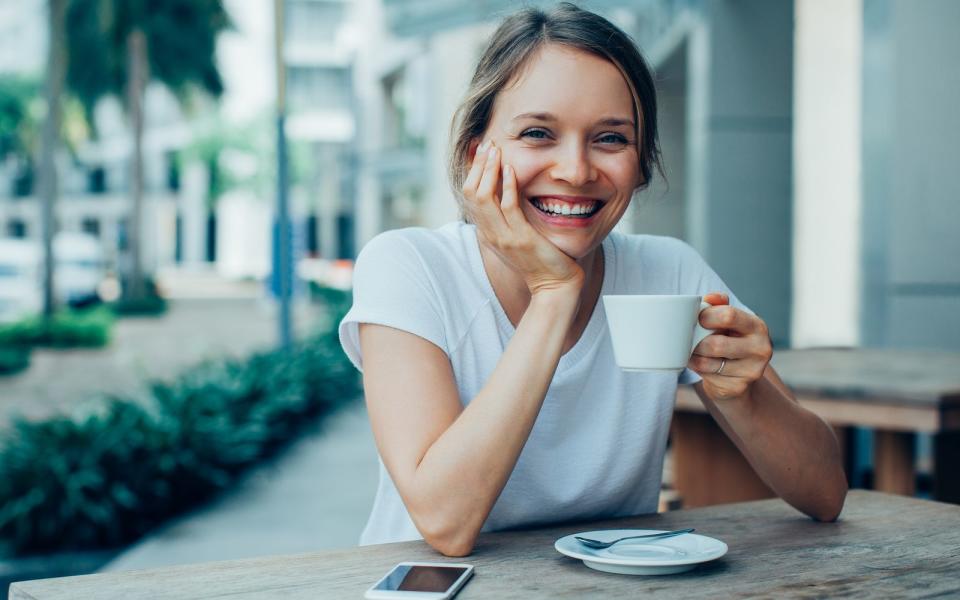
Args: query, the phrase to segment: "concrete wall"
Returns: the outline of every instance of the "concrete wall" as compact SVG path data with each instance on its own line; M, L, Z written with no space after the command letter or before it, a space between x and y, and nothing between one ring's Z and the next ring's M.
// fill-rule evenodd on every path
M688 142L689 157L687 218L689 239L740 298L767 322L776 345L787 345L790 332L791 270L792 122L793 64L793 3L756 0L719 0L705 4L705 27L693 31L690 41L690 110Z
M792 342L795 347L833 346L856 346L860 341L861 269L861 131L862 8L860 0L801 0L796 3L795 63L793 300Z
M875 346L960 349L960 233L960 180L956 176L960 153L957 142L960 137L960 71L955 64L960 52L960 36L955 35L960 19L960 3L950 0L864 0L864 89L863 112L864 136L864 291L862 333L864 344Z

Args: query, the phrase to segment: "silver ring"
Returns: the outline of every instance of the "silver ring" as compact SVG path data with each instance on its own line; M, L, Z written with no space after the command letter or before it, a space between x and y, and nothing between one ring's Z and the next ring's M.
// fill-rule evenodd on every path
M721 363L719 367L714 373L716 375L720 375L725 366L726 362L726 359L721 359Z

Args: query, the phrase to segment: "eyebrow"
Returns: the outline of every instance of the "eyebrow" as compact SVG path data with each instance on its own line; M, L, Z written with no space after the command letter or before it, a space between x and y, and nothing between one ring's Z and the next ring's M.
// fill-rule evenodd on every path
M513 121L525 119L531 119L548 122L553 122L557 121L556 116L550 113L544 112L529 112L520 114L514 117ZM597 125L611 126L616 127L625 125L635 128L634 120L615 117L608 117L598 121Z

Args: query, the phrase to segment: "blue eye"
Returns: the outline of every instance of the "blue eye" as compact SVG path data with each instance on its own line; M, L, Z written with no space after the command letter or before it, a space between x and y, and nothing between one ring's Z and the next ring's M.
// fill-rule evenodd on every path
M520 134L521 137L528 137L534 139L547 139L549 136L545 130L541 129L527 129Z
M626 137L620 134L612 133L608 133L610 134L605 134L598 139L601 143L610 144L625 144L629 143Z

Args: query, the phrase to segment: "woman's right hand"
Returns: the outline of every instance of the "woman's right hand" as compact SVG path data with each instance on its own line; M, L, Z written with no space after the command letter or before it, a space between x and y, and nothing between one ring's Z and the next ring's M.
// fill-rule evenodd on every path
M462 188L467 215L476 224L480 241L497 254L500 259L523 278L532 295L555 289L574 288L579 292L584 280L584 271L577 263L532 227L522 212L515 172L510 165L503 165L502 198L497 195L501 177L501 150L490 141L485 141L478 147L470 170Z

